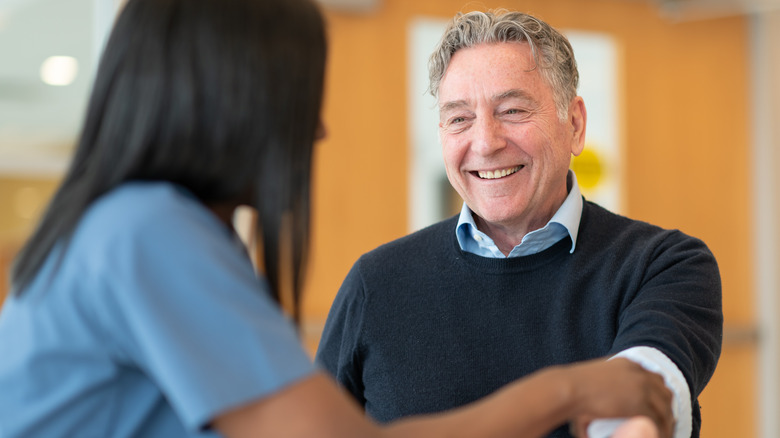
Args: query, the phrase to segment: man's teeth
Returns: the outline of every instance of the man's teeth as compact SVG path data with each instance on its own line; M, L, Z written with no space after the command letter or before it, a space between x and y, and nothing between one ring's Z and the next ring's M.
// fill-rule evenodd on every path
M515 167L506 169L491 171L478 171L479 177L485 179L495 179L507 176L512 174L518 171L523 166L517 166Z

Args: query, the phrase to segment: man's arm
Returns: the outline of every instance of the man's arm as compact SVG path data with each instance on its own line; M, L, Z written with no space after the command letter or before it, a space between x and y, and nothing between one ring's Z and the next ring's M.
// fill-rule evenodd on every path
M645 270L641 288L620 314L618 335L613 346L613 354L619 357L626 357L663 376L675 395L674 408L678 421L675 437L690 437L692 430L699 431L700 419L695 401L713 374L720 354L723 323L720 276L715 258L703 242L675 230L657 245Z

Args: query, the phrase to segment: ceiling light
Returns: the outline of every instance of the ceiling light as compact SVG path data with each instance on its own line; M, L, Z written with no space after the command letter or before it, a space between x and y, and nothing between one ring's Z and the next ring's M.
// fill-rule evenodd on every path
M64 86L69 85L74 81L78 71L78 62L75 58L68 56L51 56L44 61L40 70L40 75L43 82L50 85L57 86Z

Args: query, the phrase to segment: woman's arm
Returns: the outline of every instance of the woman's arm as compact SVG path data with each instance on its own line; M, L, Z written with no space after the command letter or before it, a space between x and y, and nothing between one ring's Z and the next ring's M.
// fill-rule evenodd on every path
M381 428L367 419L357 405L323 374L312 376L285 389L274 395L220 415L213 422L214 427L228 438L261 437L377 437L504 437L509 436L538 437L571 420L579 427L593 418L647 416L659 427L661 437L671 437L673 422L670 404L671 396L660 376L643 370L640 366L627 360L616 359L608 362L600 360L545 369L509 385L482 400L448 412L405 418Z

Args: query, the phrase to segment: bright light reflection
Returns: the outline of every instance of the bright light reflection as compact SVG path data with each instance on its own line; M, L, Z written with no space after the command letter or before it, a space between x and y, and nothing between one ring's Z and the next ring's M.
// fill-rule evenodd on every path
M41 78L44 83L55 86L65 86L69 85L75 80L78 70L78 62L75 58L68 56L51 56L44 61L41 67L40 72Z

